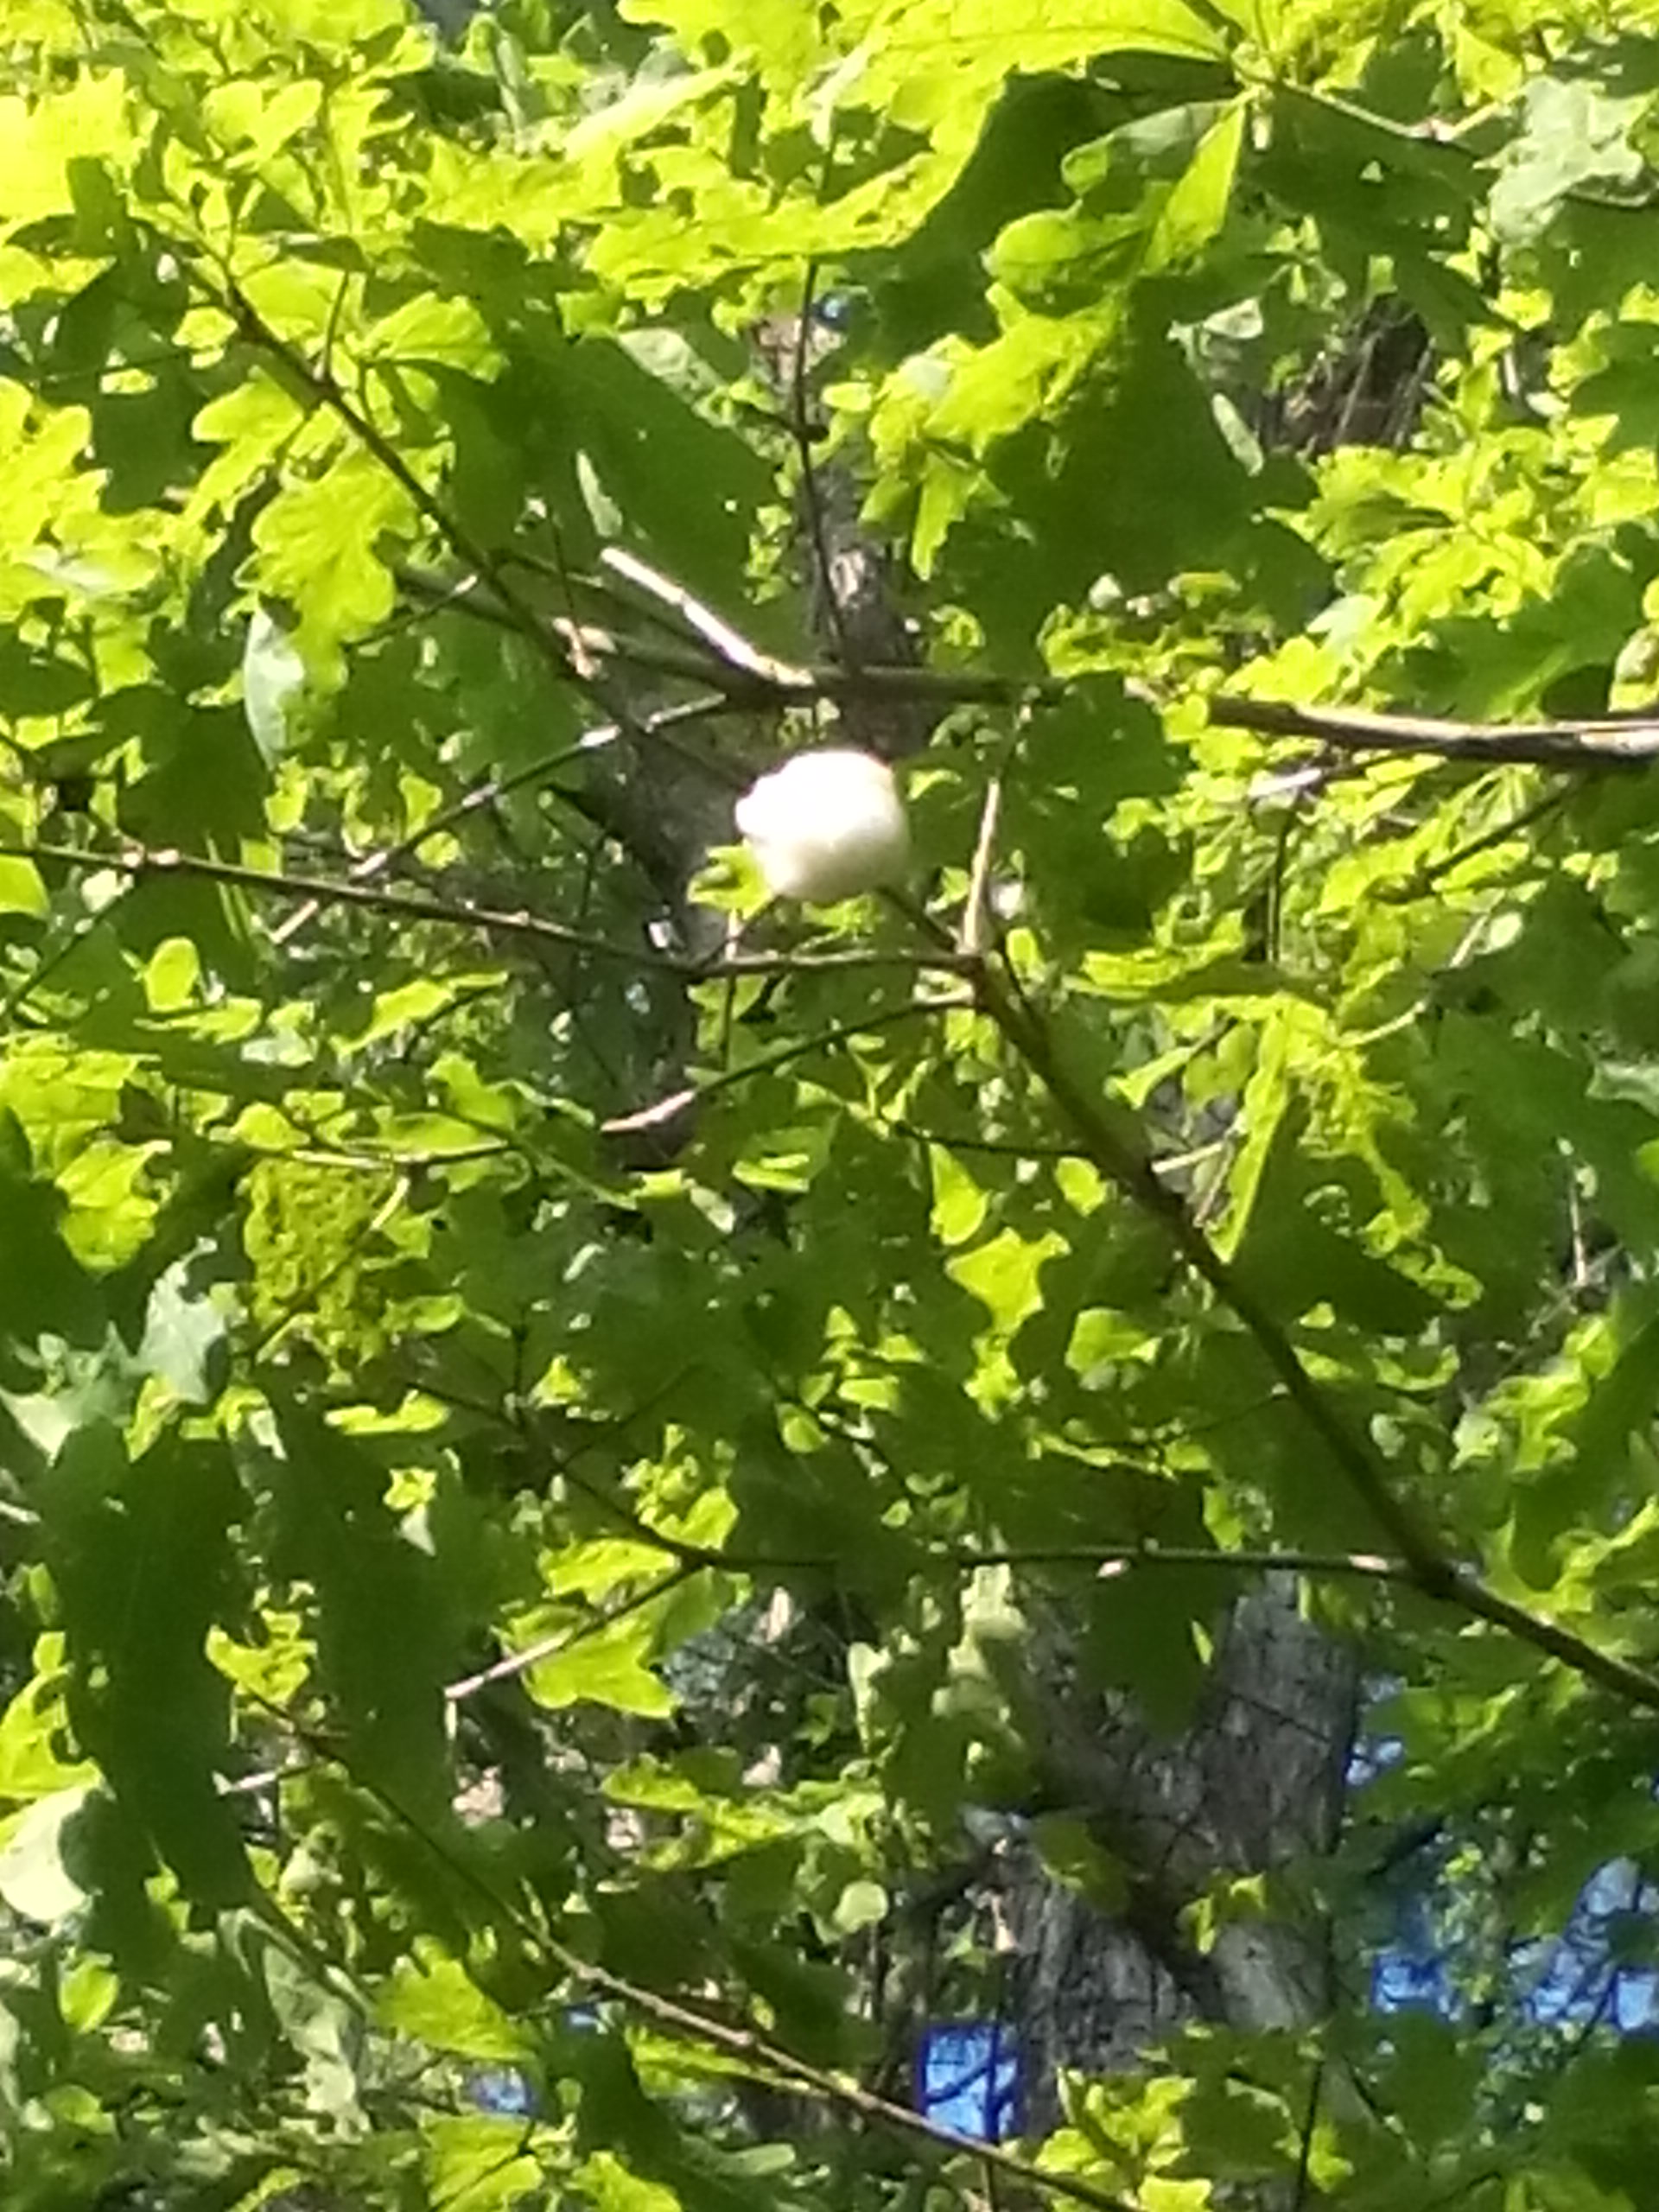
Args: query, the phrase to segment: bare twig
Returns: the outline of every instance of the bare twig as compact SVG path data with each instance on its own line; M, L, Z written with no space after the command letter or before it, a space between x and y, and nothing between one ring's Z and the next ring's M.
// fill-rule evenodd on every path
M1426 754L1484 764L1528 764L1590 772L1641 767L1659 758L1659 718L1609 718L1503 725L1483 725L1442 718L1383 714L1350 709L1300 706L1293 702L1221 695L1209 702L1211 721L1267 735L1312 740L1344 751Z
M604 565L672 608L729 668L780 690L798 690L811 688L811 671L765 653L728 621L693 595L687 588L621 547L607 545L599 556Z
M904 1021L972 1003L966 996L954 995L933 999L918 999L893 1008L880 1010L855 1021L833 1025L754 1059L724 1070L699 1084L690 1085L631 1114L601 1123L602 1133L614 1135L640 1131L667 1122L711 1096L808 1056Z
M13 1019L23 1012L29 999L58 969L64 966L92 933L113 919L116 909L134 887L129 881L97 912L78 917L67 925L59 943L40 957L33 969L16 982L0 1002L0 1033L10 1027Z
M874 1117L878 1127L888 1134L928 1146L1022 1160L1088 1160L1090 1156L1081 1143L995 1138L951 1130L934 1129L899 1118L880 1116Z
M1312 2186L1311 2168L1313 2145L1319 2114L1324 2077L1324 2059L1315 2060L1311 2073L1300 2137L1299 2151L1292 2212L1302 2212L1309 2199Z
M960 926L959 941L963 951L976 955L982 952L989 918L988 908L988 882L1001 811L1003 780L1001 770L992 776L987 787Z
M707 657L677 638L664 645L623 635L606 625L570 615L544 616L535 617L567 646L583 683L590 681L601 663L614 661L654 674L696 680L709 677L712 669ZM404 560L395 564L392 571L401 588L435 613L451 607L499 627L521 632L523 621L474 572L451 578ZM520 549L502 553L499 565L505 569L527 568L537 575L546 573L543 564Z
M1160 1569L1218 1571L1254 1574L1285 1573L1319 1579L1351 1579L1414 1585L1415 1573L1408 1560L1379 1554L1253 1547L1171 1546L1145 1545L984 1548L942 1551L931 1554L967 1572L983 1566L1092 1567L1103 1580L1130 1572Z
M934 1129L901 1119L877 1115L871 1117L876 1126L889 1134L942 1148L1029 1161L1091 1159L1090 1153L1079 1143L985 1137L973 1133ZM1153 1172L1160 1174L1180 1173L1218 1156L1228 1148L1227 1139L1216 1139L1178 1153L1151 1155Z
M1015 706L1032 700L1058 701L1073 687L1068 682L865 663L854 669L833 664L786 662L748 646L755 664L747 668L683 645L642 641L595 623L541 617L532 609L530 616L574 652L579 645L595 664L614 664L719 690L722 706L736 712L787 704L840 703L892 700L945 707L972 704ZM401 585L435 609L449 606L499 626L523 632L524 620L474 576L456 581L404 563L394 570ZM503 569L521 565L524 556L515 552L500 556ZM664 576L661 582L677 594L685 589Z
M489 778L474 786L395 843L378 849L352 864L349 879L363 882L376 880L433 839L461 826L467 819L514 791L543 781L580 758L613 744L622 733L614 722L590 728L578 739L508 774ZM641 726L653 733L704 717L710 709L708 702L696 699L641 718ZM273 945L286 943L321 911L315 900L304 905L270 933Z
M1382 901L1396 903L1421 897L1438 882L1471 860L1516 837L1561 810L1571 798L1572 785L1559 785L1544 792L1538 799L1433 863L1424 867L1402 885L1376 887L1371 894Z
M515 1678L551 1657L561 1656L610 1628L658 1598L667 1594L702 1569L702 1561L683 1560L615 1605L569 1629L550 1635L508 1654L489 1666L446 1685L443 1696L452 1706L465 1702L494 1683Z
M817 954L737 954L713 962L641 946L629 946L518 910L505 911L412 893L382 890L366 883L260 869L175 849L129 846L118 852L83 852L63 846L3 843L0 855L49 861L86 870L106 869L131 877L188 876L273 897L356 906L419 920L562 945L601 959L684 976L696 981L807 971L851 971L886 969L953 971L965 965L963 956L950 950L918 952L912 949L849 948Z
M858 668L857 652L845 618L830 555L824 509L812 450L813 436L808 406L808 356L818 271L817 262L809 258L804 271L792 347L789 397L790 424L800 473L800 490L820 592L840 663L849 671Z

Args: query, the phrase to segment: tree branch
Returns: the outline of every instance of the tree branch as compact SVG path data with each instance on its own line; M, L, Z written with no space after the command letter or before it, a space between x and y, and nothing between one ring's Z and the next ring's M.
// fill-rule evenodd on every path
M384 875L431 840L463 825L474 815L514 791L541 782L577 760L614 743L621 733L615 723L592 728L578 738L523 767L480 781L397 842L365 855L350 867L351 880L368 883ZM643 717L640 725L654 735L664 729L705 717L711 711L709 701L695 700ZM312 900L288 918L272 934L272 944L286 943L315 915L319 903ZM717 711L722 702L712 702Z
M1344 750L1425 753L1484 762L1522 762L1591 772L1643 766L1659 756L1659 719L1618 718L1487 727L1440 718L1384 715L1355 709L1315 709L1224 695L1209 702L1211 721L1270 735L1308 738ZM594 671L594 659L601 651L625 658L620 642L601 631L590 644L586 626L550 624L512 586L501 563L454 518L326 367L315 367L275 331L226 271L218 303L249 341L282 363L288 374L339 418L401 486L417 511L461 562L487 583L502 613L563 678L583 685L632 738L648 737L615 690ZM1061 697L1072 687L1064 679L1011 680L896 668L727 667L691 656L682 671L719 688L732 703L772 704L789 699L906 698L942 703L1017 703Z
M1399 886L1376 886L1372 893L1382 903L1401 903L1426 895L1437 883L1472 859L1519 836L1561 810L1573 793L1571 784L1559 784L1547 789L1538 799L1438 860L1418 869L1413 876Z
M732 667L684 643L659 644L623 635L604 625L563 616L545 616L523 601L532 620L567 649L569 665L556 671L564 680L592 680L578 675L578 666L613 663L647 674L717 687L720 696L710 711L748 710L756 685L773 702L779 694L810 691L810 672L779 662L766 675L753 668ZM392 570L401 588L437 612L449 607L496 626L523 634L524 617L493 595L493 588L473 576L450 579L402 562ZM521 565L521 556L505 556L502 565Z
M704 2044L830 2106L938 2152L975 2158L1046 2196L1090 2208L1090 2212L1135 2212L1128 2201L1077 2176L1041 2167L999 2145L972 2139L862 2087L854 2080L804 2061L766 2035L645 1986L580 1955L526 1913L379 1785L356 1773L337 1748L297 1729L296 1736L315 1757L336 1767L373 1798L457 1878L512 1924L530 1951L553 1964L577 1987L611 1999L674 2036Z
M672 579L652 570L658 594L688 613L695 607L701 618L693 626L718 627L733 650L706 654L688 645L664 645L626 637L603 625L530 614L531 619L591 660L638 669L645 673L696 682L720 693L722 706L735 712L791 705L890 700L933 705L1019 705L1033 700L1059 701L1074 686L1075 679L1020 677L865 663L854 669L830 663L787 661L760 652ZM435 609L448 606L501 627L522 631L524 618L471 578L448 579L404 562L394 569L400 584ZM511 565L519 556L508 554L502 565Z
M538 1938L550 1956L579 1985L620 2002L672 2033L698 2040L767 2071L819 2101L941 2152L972 2158L1045 2195L1092 2208L1092 2212L1135 2212L1127 2201L1072 2174L1042 2168L998 2145L959 2134L842 2076L803 2062L769 2038L646 1988L578 1956L550 1935Z
M810 684L810 672L765 653L732 625L698 599L686 587L620 546L608 545L601 550L599 560L613 572L673 609L727 667L742 676L784 690L802 690Z
M191 877L276 898L314 901L320 906L352 906L392 915L564 946L596 958L684 976L693 981L717 981L734 976L887 969L954 972L966 965L965 957L951 950L918 952L912 949L849 948L820 954L736 954L712 962L645 947L630 946L521 911L505 911L412 893L379 889L367 883L256 868L181 850L129 845L118 852L89 851L36 842L0 843L0 855L92 871L105 869L135 879L167 875Z
M804 2061L766 2035L641 1985L577 1954L454 1849L382 1784L358 1772L339 1746L299 1722L281 1705L252 1689L249 1697L283 1725L313 1762L334 1767L376 1802L459 1882L514 1928L530 1954L554 1965L575 1986L616 2002L673 2035L708 2045L835 2108L938 2152L976 2158L1046 2196L1090 2208L1090 2212L1136 2212L1126 2200L1075 2175L1041 2167L999 2145L962 2135L836 2073ZM284 1921L283 1932L297 1936Z
M1395 1493L1385 1467L1307 1369L1284 1328L1221 1255L1192 1218L1179 1194L1158 1179L1153 1162L1121 1135L1090 1091L1076 1081L1058 1052L1045 1023L1014 983L985 963L975 976L979 1003L1044 1084L1103 1176L1143 1213L1163 1227L1174 1250L1249 1333L1284 1390L1398 1554L1404 1578L1421 1592L1501 1627L1591 1681L1645 1708L1659 1710L1659 1677L1494 1592L1472 1571L1449 1559L1412 1507Z
M895 1007L877 1010L860 1019L827 1027L671 1094L636 1111L601 1123L601 1133L613 1135L636 1132L666 1122L709 1096L818 1052L909 1020L969 1005L972 1002L965 993L931 999L916 999Z
M678 1560L668 1571L607 1609L598 1611L591 1618L508 1653L488 1666L447 1684L443 1696L451 1706L467 1701L495 1683L515 1678L550 1658L563 1656L679 1586L701 1569L699 1561Z
M1643 767L1659 757L1659 718L1607 718L1506 725L1484 725L1441 718L1384 714L1350 709L1300 706L1293 702L1221 695L1208 702L1211 723L1272 736L1309 739L1343 751L1425 754L1485 764L1529 764L1591 772Z
M1483 765L1535 765L1583 773L1640 769L1659 758L1659 718L1635 716L1498 725L1220 694L1207 702L1210 722L1269 737L1306 740L1346 753L1419 754ZM553 624L556 633L579 627L581 645L594 658L706 683L733 709L816 702L906 701L938 706L1052 704L1071 695L1086 677L1009 677L960 671L864 664L855 668L783 662L759 653L731 662L624 639L599 626ZM454 602L483 619L522 629L524 615L473 588L404 567L397 572L407 586L435 604ZM1146 702L1157 709L1165 702L1149 695Z

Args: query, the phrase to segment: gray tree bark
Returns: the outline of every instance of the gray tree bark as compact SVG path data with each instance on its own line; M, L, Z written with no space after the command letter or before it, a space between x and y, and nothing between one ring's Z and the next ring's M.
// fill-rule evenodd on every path
M1006 1855L1001 1884L1014 1955L1013 2010L1024 2056L1026 2131L1042 2133L1059 2120L1061 2074L1122 2074L1141 2067L1148 2049L1173 2031L1200 2018L1242 2029L1309 2026L1329 2011L1332 1995L1325 1934L1312 1907L1292 1916L1224 1923L1211 1949L1200 1953L1182 1925L1182 1915L1220 1878L1288 1873L1331 1851L1339 1823L1357 1706L1357 1675L1353 1656L1301 1615L1294 1577L1273 1574L1232 1608L1195 1726L1173 1741L1157 1738L1124 1699L1100 1699L1092 1708L1069 1693L1051 1699L1053 1760L1068 1796L1127 1872L1130 1902L1121 1915L1107 1916L1048 1874L1033 1847L1018 1846Z

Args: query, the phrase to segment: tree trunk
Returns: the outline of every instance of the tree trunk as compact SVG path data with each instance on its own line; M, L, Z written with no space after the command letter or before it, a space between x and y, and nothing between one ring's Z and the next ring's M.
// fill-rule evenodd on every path
M1225 1922L1211 1948L1201 1952L1181 1923L1184 1911L1220 1880L1285 1872L1331 1849L1339 1821L1356 1706L1357 1673L1352 1656L1301 1616L1294 1578L1278 1574L1241 1599L1230 1614L1209 1686L1192 1729L1173 1741L1154 1737L1123 1700L1103 1700L1080 1714L1072 1693L1053 1699L1056 1752L1069 1797L1126 1871L1130 1901L1110 1916L1047 1873L1034 1847L1022 1843L1003 1857L1003 1909L1014 1955L1012 2006L1024 2062L1024 2130L1040 2134L1059 2120L1061 2073L1116 2074L1139 2068L1149 2046L1199 2018L1243 2029L1305 2026L1325 2014L1332 1998L1325 1936L1313 1911L1291 1915L1275 1900L1277 1917Z

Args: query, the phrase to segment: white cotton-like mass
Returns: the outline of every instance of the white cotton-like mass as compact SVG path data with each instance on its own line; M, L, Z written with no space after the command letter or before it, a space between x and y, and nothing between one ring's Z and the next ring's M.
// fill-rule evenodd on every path
M735 820L772 894L825 906L897 882L906 870L910 849L906 814L887 763L872 754L854 749L826 748L801 753L757 781L735 804Z

